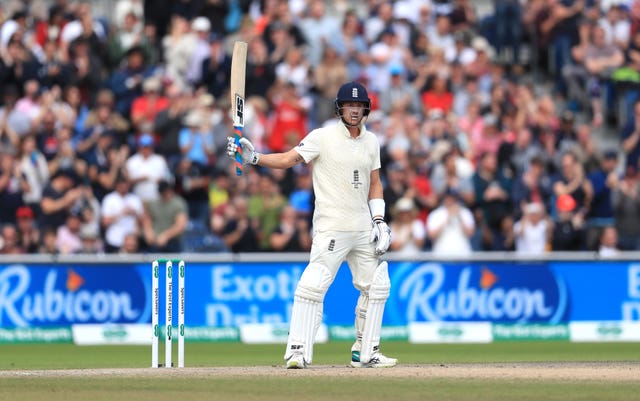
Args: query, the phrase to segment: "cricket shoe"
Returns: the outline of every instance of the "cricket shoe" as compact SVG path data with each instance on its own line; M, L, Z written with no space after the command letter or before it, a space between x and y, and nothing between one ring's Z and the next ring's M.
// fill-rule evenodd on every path
M350 366L356 368L388 368L393 367L397 365L397 359L388 357L384 355L380 352L376 350L371 357L369 361L365 363L360 361L360 351L352 351L352 356Z
M297 352L293 354L286 361L286 368L289 369L303 369L307 367L307 364L305 360L302 352Z

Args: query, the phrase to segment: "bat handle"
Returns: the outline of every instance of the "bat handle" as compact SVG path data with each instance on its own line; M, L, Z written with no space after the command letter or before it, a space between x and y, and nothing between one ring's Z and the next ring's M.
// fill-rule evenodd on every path
M235 142L237 146L237 150L235 154L235 159L236 175L241 176L243 172L243 167L242 148L240 144L240 140L242 137L242 132L241 127L234 127L234 132Z

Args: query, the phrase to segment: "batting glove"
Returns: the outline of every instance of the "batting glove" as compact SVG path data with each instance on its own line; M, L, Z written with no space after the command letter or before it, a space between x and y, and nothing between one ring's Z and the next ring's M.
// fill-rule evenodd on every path
M260 157L259 153L256 152L254 146L248 139L243 137L239 141L239 145L234 137L227 137L227 143L226 152L228 157L234 160L239 147L241 147L242 153L243 164L245 165L249 164L253 165L257 165Z
M375 254L380 255L386 253L390 246L391 242L391 231L389 227L385 221L381 217L377 217L373 219L373 225L371 233L371 242L376 242L375 250Z

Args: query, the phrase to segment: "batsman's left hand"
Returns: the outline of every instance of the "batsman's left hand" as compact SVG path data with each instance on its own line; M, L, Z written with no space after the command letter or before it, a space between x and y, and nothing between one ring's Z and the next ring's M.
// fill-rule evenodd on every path
M229 158L234 159L239 147L242 149L242 154L243 164L246 165L248 164L255 165L259 162L259 153L255 152L255 148L251 142L246 138L241 138L238 145L234 137L227 137L227 142L226 153Z
M371 233L371 241L376 243L375 248L375 252L378 256L386 253L390 246L391 242L391 231L389 227L385 221L381 217L377 217L373 219L373 225Z

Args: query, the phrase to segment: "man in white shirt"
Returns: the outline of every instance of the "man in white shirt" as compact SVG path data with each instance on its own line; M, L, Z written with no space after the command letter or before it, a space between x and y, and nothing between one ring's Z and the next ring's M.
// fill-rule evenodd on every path
M141 199L136 195L130 192L130 182L125 176L121 175L116 180L115 191L106 195L102 201L101 208L102 224L105 229L106 251L110 253L114 253L119 251L123 244L127 235L134 234L139 235L141 231L141 221L144 211Z
M309 263L302 275L295 291L288 342L285 354L286 367L290 369L304 368L312 362L315 335L322 322L323 298L345 258L352 273L354 286L361 292L356 308L356 341L351 348L352 354L351 367L393 367L398 361L383 355L379 348L383 311L391 288L387 265L378 258L388 250L391 239L389 227L384 221L385 207L380 176L380 148L376 135L366 130L364 122L369 113L371 103L366 90L360 83L351 82L341 86L334 102L339 122L312 131L294 148L284 153L258 154L249 140L244 138L238 142L228 137L227 155L233 159L240 146L244 163L270 168L285 169L302 162L309 163L313 161L313 187L316 198L313 220L313 241Z
M159 199L158 186L158 182L171 176L167 163L163 156L154 153L154 138L149 134L142 134L138 140L138 152L128 158L125 167L128 177L133 186L133 192L145 203Z
M430 213L427 219L427 232L433 243L432 252L437 255L446 255L465 256L471 254L472 250L470 239L474 232L475 228L475 222L472 212L461 203L457 192L452 189L447 189L444 193L442 200L441 205Z

